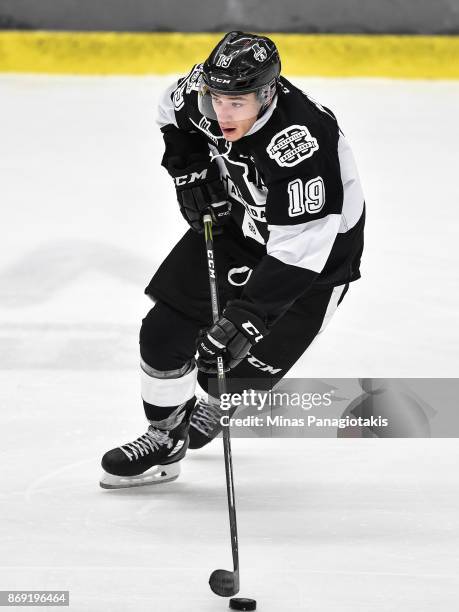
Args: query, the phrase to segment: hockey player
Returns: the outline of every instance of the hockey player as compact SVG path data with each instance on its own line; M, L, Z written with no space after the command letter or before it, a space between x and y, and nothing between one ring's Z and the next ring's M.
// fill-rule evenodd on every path
M105 487L132 486L175 479L188 446L198 449L219 434L221 413L214 384L217 356L223 356L231 391L272 387L287 373L330 319L351 284L360 277L359 267L362 250L365 210L364 199L352 152L332 112L312 99L280 75L280 60L275 44L267 37L232 31L223 38L204 63L198 65L165 92L159 106L159 124L166 144L162 163L174 181L179 208L190 228L161 264L145 291L156 303L143 321L140 332L141 382L144 410L150 425L146 434L105 454L102 461L105 474L100 484ZM214 246L222 314L216 325L212 321L202 218L209 211L214 219ZM208 402L195 402L195 382L210 392Z

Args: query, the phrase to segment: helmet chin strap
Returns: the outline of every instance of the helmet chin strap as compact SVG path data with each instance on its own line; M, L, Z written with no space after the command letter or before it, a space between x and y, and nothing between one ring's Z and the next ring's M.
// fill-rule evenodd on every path
M260 110L257 115L257 120L259 119L266 113L270 106L272 102L272 98L269 102L264 104L260 109Z
M257 115L257 119L261 118L264 115L271 105L271 104L275 97L277 90L277 78L276 80L268 85L270 90L266 100L261 101L261 106L259 111Z

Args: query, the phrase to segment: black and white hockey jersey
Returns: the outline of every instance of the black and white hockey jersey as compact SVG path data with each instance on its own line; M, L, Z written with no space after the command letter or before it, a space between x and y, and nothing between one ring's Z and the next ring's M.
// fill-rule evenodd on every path
M225 140L217 123L200 114L197 98L202 65L196 65L187 76L168 88L160 101L158 121L161 128L171 124L183 131L199 133L207 140L213 162L219 165L221 177L226 185L231 208L232 219L250 249L260 254L260 261L246 285L242 297L257 305L268 321L276 320L300 296L313 284L335 286L354 281L360 277L359 265L362 251L365 210L364 197L352 152L332 112L319 104L282 77L274 101L243 138L232 143Z

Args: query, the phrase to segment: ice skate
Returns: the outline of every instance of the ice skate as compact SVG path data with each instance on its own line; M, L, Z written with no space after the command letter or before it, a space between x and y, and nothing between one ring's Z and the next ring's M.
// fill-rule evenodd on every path
M107 452L102 459L102 465L104 472L100 480L100 487L108 489L126 488L171 482L177 479L180 472L180 461L185 455L188 447L189 411L187 411L181 423L171 430L162 430L153 425L149 426L147 432L133 441L126 443Z
M234 407L228 410L222 410L218 399L212 398L206 399L202 397L196 400L195 408L192 414L189 432L189 449L198 449L204 447L222 432L221 416L227 416L231 417L238 407Z

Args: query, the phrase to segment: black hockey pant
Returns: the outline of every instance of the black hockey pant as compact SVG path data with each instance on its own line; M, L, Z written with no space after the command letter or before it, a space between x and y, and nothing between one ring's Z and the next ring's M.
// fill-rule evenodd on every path
M158 301L143 320L140 332L140 346L142 370L142 395L147 418L153 420L164 417L170 409L190 399L195 393L196 380L203 389L214 395L217 388L215 376L196 371L193 360L196 349L196 339L203 324L194 318L188 317L168 304ZM239 365L227 373L229 392L239 393L246 389L272 389L295 363L326 326L348 289L348 284L329 288L312 288L307 294L307 300L302 300L301 309L294 306L274 325L269 335L254 347Z

